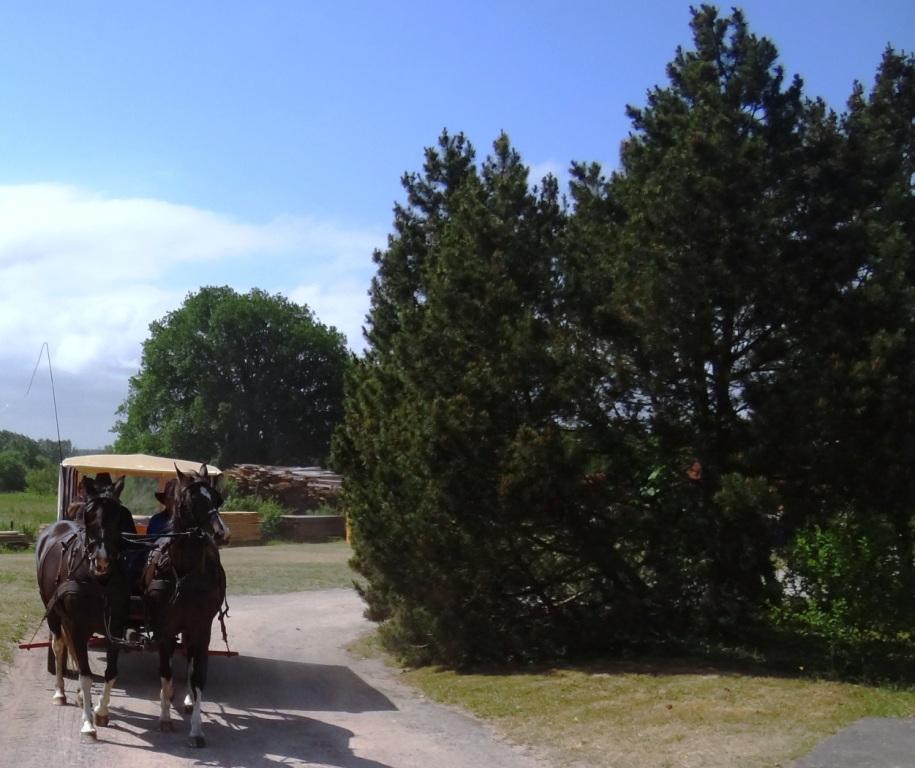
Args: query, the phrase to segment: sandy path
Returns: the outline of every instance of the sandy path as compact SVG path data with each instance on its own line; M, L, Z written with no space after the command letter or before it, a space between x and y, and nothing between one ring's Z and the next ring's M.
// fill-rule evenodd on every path
M159 733L157 659L153 654L126 654L121 656L120 677L112 695L111 727L99 730L98 743L79 743L79 711L74 702L75 680L67 680L68 706L55 708L51 703L53 678L45 671L45 650L18 651L14 664L0 680L0 765L20 768L71 766L150 768L197 765L243 768L266 766L329 766L344 768L544 768L544 763L496 739L489 729L470 718L429 702L397 680L397 674L377 661L353 659L342 647L369 629L357 596L350 590L327 590L287 595L233 598L228 628L231 646L242 655L230 659L212 656L204 706L204 732L209 745L200 751L186 746L188 718L174 711L175 733ZM184 660L176 659L176 703L183 698ZM93 671L104 671L103 656L93 653ZM95 702L101 689L97 683L92 689Z

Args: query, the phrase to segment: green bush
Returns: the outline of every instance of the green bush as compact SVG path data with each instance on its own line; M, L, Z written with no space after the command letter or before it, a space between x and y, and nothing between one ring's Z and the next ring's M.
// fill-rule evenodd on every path
M7 492L24 490L26 486L26 467L20 455L14 451L10 450L0 452L0 491Z
M25 482L27 490L33 493L45 495L56 494L58 486L58 470L52 463L46 463L31 468L26 471L25 478Z
M839 517L829 528L816 526L798 533L789 548L786 559L785 582L786 599L776 613L779 619L812 634L822 637L834 648L842 644L897 638L912 632L912 612L899 609L908 602L900 576L900 558L889 533L872 523L865 527L847 515Z
M229 485L226 489L227 495L221 510L226 511L254 511L260 515L262 538L266 540L277 538L279 533L279 525L281 516L292 512L274 500L266 499L256 495L239 495L235 493L233 488Z

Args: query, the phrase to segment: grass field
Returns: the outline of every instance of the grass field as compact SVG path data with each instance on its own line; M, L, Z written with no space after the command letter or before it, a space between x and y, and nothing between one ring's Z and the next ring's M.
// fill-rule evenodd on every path
M43 608L37 589L35 557L32 551L18 553L8 553L0 554L0 662L9 662L15 649L15 644L18 640L30 638L43 614Z
M56 517L56 495L42 495L25 492L0 493L0 530L16 530L26 533L35 534L40 524L53 521Z
M915 715L915 692L802 678L759 676L717 668L704 663L662 660L634 663L618 662L581 668L554 669L528 673L462 674L436 669L410 670L402 676L434 700L462 707L492 723L513 742L539 747L555 765L587 765L626 768L777 768L808 752L820 740L862 717L906 717Z
M273 543L263 546L229 548L222 551L222 561L226 570L230 594L276 594L306 590L344 587L352 587L355 575L346 564L352 553L349 545L342 541L323 543Z

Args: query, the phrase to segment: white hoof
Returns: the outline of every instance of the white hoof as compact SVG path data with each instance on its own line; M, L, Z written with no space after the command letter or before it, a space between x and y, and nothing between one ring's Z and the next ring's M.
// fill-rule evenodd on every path
M52 698L52 704L60 706L66 705L67 701L64 692L56 691Z

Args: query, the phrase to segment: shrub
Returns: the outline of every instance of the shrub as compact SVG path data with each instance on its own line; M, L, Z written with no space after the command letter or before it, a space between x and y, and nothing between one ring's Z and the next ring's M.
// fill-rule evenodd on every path
M20 491L25 489L26 485L26 471L25 466L19 454L10 450L0 452L0 491Z
M28 470L25 475L25 483L27 490L33 493L45 495L56 494L58 486L58 469L52 464L48 463L39 465Z
M786 600L778 613L779 618L790 621L807 631L825 638L831 645L877 638L891 638L911 630L911 616L899 612L903 586L900 577L900 559L889 533L876 525L860 526L848 515L843 515L828 527L815 526L796 535L787 553L785 583Z
M226 511L253 511L259 513L261 524L261 537L266 540L278 537L280 519L282 515L291 514L289 510L274 500L266 499L256 495L237 495L232 487L228 487L226 497L222 509Z

